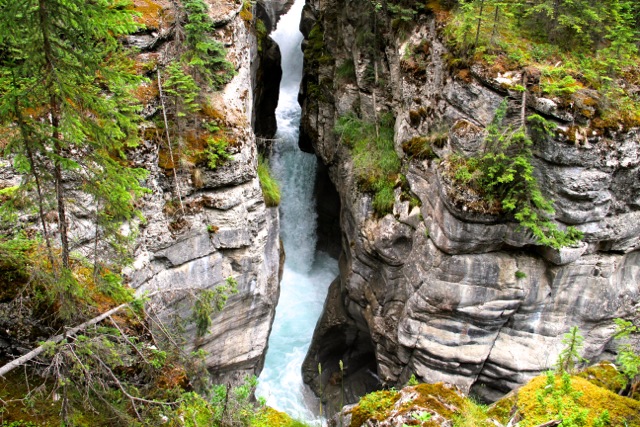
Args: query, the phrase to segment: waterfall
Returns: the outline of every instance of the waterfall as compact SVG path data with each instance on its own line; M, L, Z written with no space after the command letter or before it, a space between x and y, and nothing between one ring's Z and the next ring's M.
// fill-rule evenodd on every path
M276 116L278 128L271 164L274 174L280 183L282 194L280 209L281 219L281 233L286 255L280 297L270 338L268 351L256 394L265 399L268 405L305 421L313 421L317 418L314 414L319 405L309 389L302 383L301 366L307 350L330 283L338 273L337 261L326 254L316 251L316 213L313 193L317 162L316 156L298 150L298 140L301 109L297 101L297 97L302 76L303 57L301 47L303 37L298 29L304 0L296 0L289 12L282 17L276 29L271 35L281 49L283 73Z

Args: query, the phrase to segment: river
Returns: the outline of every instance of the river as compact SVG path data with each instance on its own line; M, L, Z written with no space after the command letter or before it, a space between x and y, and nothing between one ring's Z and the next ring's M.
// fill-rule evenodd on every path
M271 334L264 368L259 378L259 384L256 394L265 399L268 405L306 422L320 423L317 414L319 402L302 382L301 365L310 343L315 325L320 315L329 285L338 273L338 262L324 253L316 251L316 211L313 193L317 160L315 156L298 150L298 139L301 110L297 98L302 75L303 54L301 49L302 35L298 29L304 0L296 0L288 13L281 18L276 29L271 35L281 49L283 73L276 116L278 128L271 163L272 169L281 186L282 196L280 208L281 220L281 234L286 254L280 297Z

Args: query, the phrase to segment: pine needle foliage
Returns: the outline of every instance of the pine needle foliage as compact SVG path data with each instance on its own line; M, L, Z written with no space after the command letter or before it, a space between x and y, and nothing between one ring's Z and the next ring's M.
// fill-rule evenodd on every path
M574 245L582 238L582 233L573 227L568 227L566 231L560 230L550 217L555 213L553 203L544 197L534 174L534 168L531 162L533 155L532 148L533 142L524 127L516 129L503 125L508 103L503 102L498 109L492 123L487 127L486 150L484 155L465 159L459 158L453 174L453 179L462 185L469 186L489 200L499 200L502 211L513 216L521 226L529 231L539 244L558 249L562 247ZM535 138L546 138L553 129L552 124L537 114L528 118L531 135Z
M0 126L10 138L5 152L13 157L15 169L31 178L35 184L41 221L47 239L44 211L53 203L57 211L61 251L59 261L63 268L70 268L70 255L67 226L67 175L75 176L78 181L86 183L82 189L92 195L101 209L110 212L111 219L129 217L133 211L133 199L145 191L139 183L147 174L142 170L128 167L125 152L138 143L138 105L131 92L141 81L119 39L137 30L133 12L127 7L128 3L117 0L102 0L91 2L75 0L27 0L23 2L4 0L0 2L0 44L3 48L0 58ZM108 191L99 183L112 178ZM55 194L55 200L50 200L47 194ZM53 260L53 252L49 248L49 257Z
M181 0L187 15L187 22L184 26L187 49L182 57L188 65L193 68L196 79L202 77L207 84L217 89L228 83L235 74L233 64L226 60L226 51L221 43L214 39L212 35L214 28L213 22L208 14L208 5L202 0Z

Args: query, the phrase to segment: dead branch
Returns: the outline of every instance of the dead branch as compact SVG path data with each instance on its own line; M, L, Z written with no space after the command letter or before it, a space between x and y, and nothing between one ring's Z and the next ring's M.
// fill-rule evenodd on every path
M50 345L58 343L65 339L74 335L90 326L94 325L111 316L126 307L130 306L130 303L124 303L103 313L79 325L51 338L33 350L14 360L0 367L0 377L4 377L9 372L16 368L21 366L43 353ZM171 292L192 292L198 288L188 287L182 288L154 291L142 297L150 298L156 295Z
M61 334L54 336L38 347L22 356L6 364L0 368L0 377L4 377L9 372L36 357L42 353L52 344L57 344L69 336L74 335L92 325L96 324L127 306L129 305L126 303L118 306L73 328L68 330Z

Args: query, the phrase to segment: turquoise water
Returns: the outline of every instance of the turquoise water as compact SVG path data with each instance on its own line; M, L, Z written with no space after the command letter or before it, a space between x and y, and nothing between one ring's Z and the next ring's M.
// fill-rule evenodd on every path
M276 29L271 35L281 48L283 73L278 106L276 113L278 128L271 163L275 175L281 184L282 198L280 207L281 221L281 235L285 248L286 256L280 296L265 362L256 394L266 400L268 405L285 412L298 419L320 423L316 415L319 403L302 381L301 366L307 350L329 286L338 273L337 261L322 252L316 252L316 213L313 192L317 161L315 155L301 152L298 148L299 123L301 110L297 100L302 73L302 52L300 46L303 37L298 28L304 0L296 0L288 13L282 17Z

